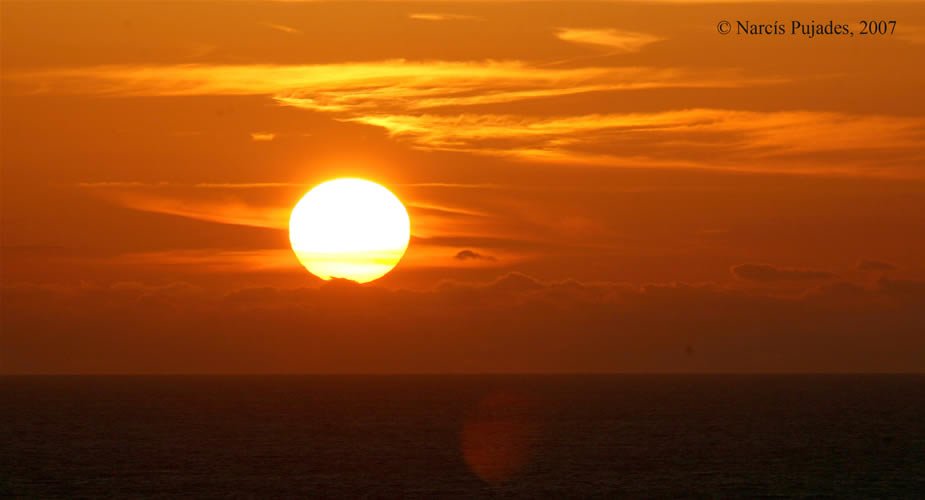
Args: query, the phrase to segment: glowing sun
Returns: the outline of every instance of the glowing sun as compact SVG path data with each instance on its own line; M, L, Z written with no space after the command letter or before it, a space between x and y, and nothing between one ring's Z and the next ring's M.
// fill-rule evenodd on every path
M410 219L402 202L385 187L370 181L354 178L343 178L325 182L315 187L305 194L292 210L289 223L289 231L291 246L302 265L311 273L323 279L343 278L363 283L380 278L396 266L406 251L410 237Z

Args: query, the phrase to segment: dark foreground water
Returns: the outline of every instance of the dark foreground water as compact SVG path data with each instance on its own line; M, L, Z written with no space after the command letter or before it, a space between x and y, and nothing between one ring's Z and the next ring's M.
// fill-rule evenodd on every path
M843 497L925 497L925 376L423 376L367 377L286 376L275 377L0 377L0 496L325 497L605 497L733 497L821 495Z

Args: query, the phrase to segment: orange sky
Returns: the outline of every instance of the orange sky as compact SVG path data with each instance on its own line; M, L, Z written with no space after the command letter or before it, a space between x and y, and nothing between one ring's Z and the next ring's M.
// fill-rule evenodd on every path
M0 372L122 372L925 371L925 169L925 5L919 2L726 3L658 2L549 3L67 2L3 2L2 6L2 324ZM360 176L385 184L405 202L412 218L412 240L407 255L392 273L369 285L321 284L301 267L289 248L286 227L290 209L310 186L337 176ZM718 20L897 19L893 36L838 38L720 36L715 30Z

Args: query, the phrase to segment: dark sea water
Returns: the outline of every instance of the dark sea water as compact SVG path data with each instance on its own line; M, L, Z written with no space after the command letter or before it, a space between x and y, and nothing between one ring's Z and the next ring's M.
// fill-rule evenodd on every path
M648 376L297 376L239 377L0 377L0 496L29 497L411 497L719 497L798 496L925 498L925 376Z

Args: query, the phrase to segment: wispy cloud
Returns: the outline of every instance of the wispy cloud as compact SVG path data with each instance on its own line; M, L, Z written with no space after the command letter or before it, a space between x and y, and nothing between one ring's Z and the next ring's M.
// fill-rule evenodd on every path
M186 198L163 196L135 191L108 191L99 195L118 205L135 210L172 215L197 220L226 224L276 229L286 229L288 225L289 209L282 207L268 207L251 204L241 201L226 201L206 200L190 197Z
M287 249L229 250L215 249L195 249L193 250L172 250L123 254L114 259L116 263L124 263L134 265L151 265L186 266L189 270L202 273L227 272L260 272L298 268L300 264L291 250Z
M291 207L284 204L269 204L240 191L270 188L287 188L304 186L296 183L207 183L185 184L125 182L87 182L77 184L100 198L123 207L140 211L170 215L214 223L287 230ZM464 208L422 199L408 198L404 204L414 218L413 234L418 237L481 235L490 230L488 221L490 214L469 208ZM209 191L208 195L198 189Z
M430 21L443 21L466 20L472 20L479 19L475 16L449 13L411 13L408 17L413 20Z
M767 112L720 109L686 109L641 113L568 115L502 114L489 112L490 107L533 99L555 98L582 93L674 88L731 88L782 83L781 79L745 77L734 71L639 67L538 67L520 61L432 62L395 60L375 62L310 65L211 65L109 66L47 70L4 75L8 78L38 83L45 92L115 95L266 95L285 105L331 114L339 120L382 128L393 137L419 149L451 151L516 158L530 161L646 168L694 168L822 174L923 176L920 166L925 158L925 118L800 110ZM629 48L648 38L612 31L563 32L567 38ZM254 140L269 139L268 135L254 135Z
M469 249L465 249L458 252L454 257L456 260L463 261L473 260L476 261L488 261L492 262L497 260L494 256L477 252Z
M468 114L453 116L431 114L374 115L355 118L349 120L384 128L392 136L409 142L419 149L457 151L515 157L537 161L647 167L688 168L717 168L747 171L766 170L796 173L851 172L868 167L872 173L888 173L890 169L918 165L925 157L925 118L901 117L804 111L758 112L712 109L692 109L654 113L602 114L545 118L508 115ZM867 158L855 155L849 163L842 164L846 153L868 151ZM894 159L891 165L875 152L889 151Z
M765 264L741 264L732 267L730 271L734 276L742 280L766 283L788 281L807 281L831 279L837 277L833 273L823 270L783 268Z
M427 110L503 104L534 99L559 97L596 92L620 91L665 88L733 88L756 84L772 84L780 80L748 79L729 71L697 72L668 68L628 67L606 68L591 67L579 68L537 68L518 62L489 62L480 63L434 63L430 65L415 63L396 66L397 74L368 75L348 82L339 82L327 88L318 87L276 94L275 98L279 103L311 110L359 115L382 110Z
M276 137L276 133L266 132L254 132L250 134L252 140L256 142L265 142L272 141Z
M644 186L579 186L563 184L511 184L489 183L426 182L393 183L389 186L419 190L474 190L516 192L604 192L623 193L628 192L670 191L703 190L703 186L682 187L670 185ZM214 182L182 183L162 181L154 182L124 181L86 181L76 183L76 187L95 189L115 188L172 189L242 190L251 190L289 188L311 188L311 184L296 182ZM423 208L436 206L429 203L418 203L417 206ZM465 213L480 214L467 209Z
M213 95L268 95L282 103L319 111L360 114L371 111L402 110L514 102L529 99L591 92L664 88L731 88L749 85L774 83L782 80L746 78L727 70L694 71L669 68L623 67L540 68L520 61L433 62L392 61L309 65L214 65L104 66L31 71L4 75L9 79L40 84L42 93L160 96Z
M281 183L204 183L188 184L124 182L88 182L77 184L93 196L121 207L143 212L159 214L211 223L288 231L290 211L298 197L267 196L261 189L303 187L299 184ZM483 266L509 265L534 255L542 248L562 247L561 243L547 241L527 231L510 231L510 222L496 214L451 203L436 201L426 196L408 196L403 198L412 220L413 249L401 262L414 267L453 267L458 265L457 253L461 247L486 255L485 248L491 248L492 259L481 259ZM233 269L244 266L258 270L291 265L286 259L270 258L250 252L231 251L220 254L210 251L158 253L132 256L138 263L185 264L193 265L212 259L215 264L211 269Z
M868 272L868 271L872 272L876 271L883 272L896 270L896 266L888 262L869 259L860 259L856 265L857 270Z
M274 30L293 35L298 35L302 34L302 31L292 27L286 25L275 23L268 22L264 22L260 24Z
M650 34L612 29L594 29L560 28L555 35L560 39L569 42L599 46L608 48L618 52L637 52L647 45L662 40L662 38Z
M233 183L225 182L187 183L188 184L163 181L157 182L119 181L90 181L88 182L78 182L76 186L84 188L144 188L148 189L167 188L192 188L215 189L250 189L271 188L294 187L309 187L303 183L279 182L237 182Z

